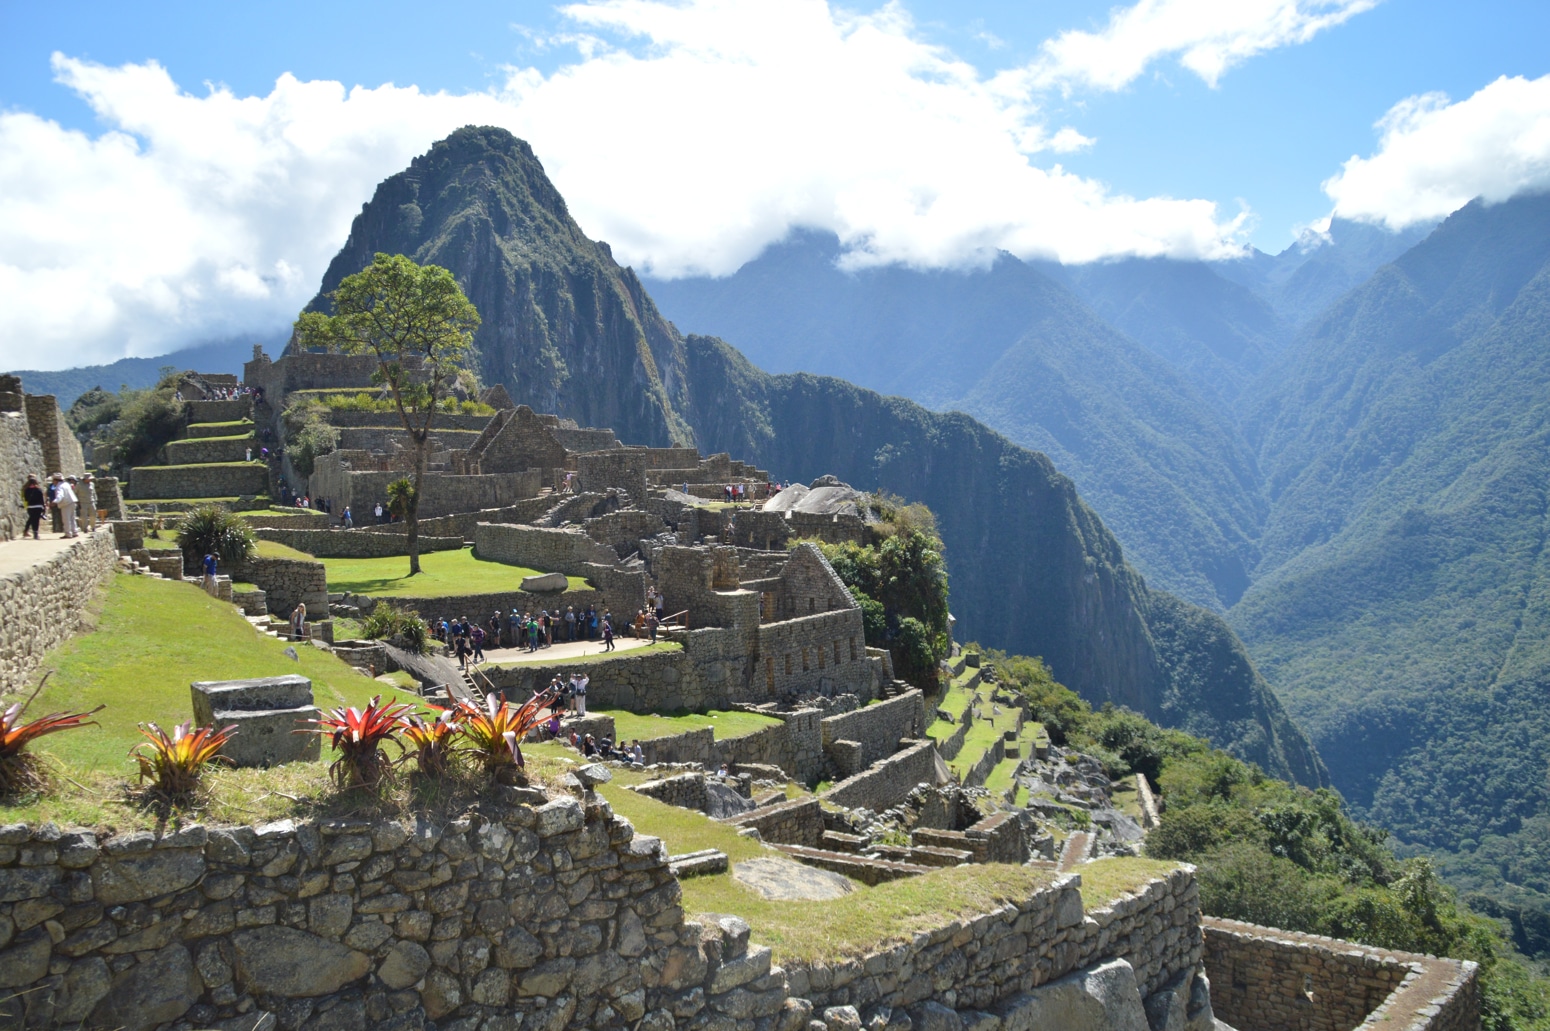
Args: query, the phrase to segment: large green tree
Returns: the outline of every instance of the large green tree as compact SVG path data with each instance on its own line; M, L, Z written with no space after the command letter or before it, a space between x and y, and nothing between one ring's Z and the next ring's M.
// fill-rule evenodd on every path
M376 254L371 266L344 279L329 296L334 312L305 311L294 324L300 345L375 356L380 364L375 377L388 391L414 449L413 489L404 507L411 576L420 572L418 544L418 506L422 497L432 425L472 350L472 338L482 320L448 269L432 265L421 266L404 255Z

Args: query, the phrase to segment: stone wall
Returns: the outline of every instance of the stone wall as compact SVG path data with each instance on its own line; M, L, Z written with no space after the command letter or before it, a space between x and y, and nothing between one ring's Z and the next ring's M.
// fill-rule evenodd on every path
M974 787L983 786L992 771L1005 757L1005 740L1004 735L992 743L970 769L964 774L963 785Z
M879 811L901 802L919 783L936 784L938 757L932 742L924 741L905 748L865 770L834 785L820 797L844 808L864 808Z
M863 745L862 764L868 766L894 753L902 739L920 737L924 730L924 705L922 693L917 689L911 689L894 698L821 720L822 745L827 748L836 740L856 741Z
M251 434L229 438L221 437L175 440L166 445L167 462L175 465L208 463L225 463L246 461L250 453L257 450Z
M146 499L171 499L256 496L267 494L269 488L268 469L260 462L228 464L160 466L141 466L131 470L128 496L131 500ZM208 402L222 404L228 402Z
M508 506L432 517L422 517L419 522L421 532L443 536L462 536L466 542L474 542L477 524L481 522L496 523L526 523L541 516L554 505L552 495L519 500ZM368 505L358 510L363 515L356 520L357 527L376 533L406 533L407 526L402 522L377 525L371 521L374 517L372 506Z
M84 475L86 469L81 445L70 429L54 395L28 395L25 396L25 409L30 435L38 441L42 449L46 469L33 470L40 474L58 472L67 475Z
M618 559L612 549L594 540L578 529L562 529L506 524L479 523L474 528L475 551L480 558L522 566L545 572L558 572L579 576L587 574L587 566L595 564L611 565Z
M705 774L701 772L692 772L654 780L632 786L630 790L670 805L703 812L707 809L708 799Z
M622 709L633 712L703 711L713 708L725 708L725 701L706 691L704 684L695 677L687 653L677 650L640 654L643 649L591 664L568 663L560 665L538 663L507 667L487 666L480 667L497 689L506 691L509 698L526 699L539 688L547 686L556 674L567 677L573 672L586 672L590 679L588 694L589 709Z
M1211 980L1215 1015L1235 1027L1274 1031L1343 1031L1385 1025L1410 1031L1477 1031L1481 1022L1476 963L1415 955L1311 935L1208 917L1204 922L1206 968Z
M647 457L640 448L624 448L576 455L577 489L592 492L605 492L612 487L623 488L636 502L644 499L647 491L646 470Z
M384 599L402 608L416 612L426 619L457 616L469 616L484 624L494 611L507 615L514 609L521 613L536 613L541 610L563 613L566 607L574 607L579 614L590 604L605 609L606 595L596 590L583 589L560 592L528 592L517 590L464 596L426 597L403 596ZM514 575L513 583L521 582Z
M1020 996L1069 973L1117 958L1130 963L1143 999L1199 965L1203 951L1198 896L1192 868L1185 867L1101 908L1084 913L1079 875L1067 874L1048 888L977 918L954 921L875 954L830 965L792 966L785 971L791 992L811 1000L816 1011L837 1005L913 1007L931 998L946 999L959 1013L988 1010L1010 1014L1022 1009ZM1005 1027L1025 1028L1030 1025L1007 1019Z
M542 485L538 472L462 475L433 471L426 474L418 512L426 518L507 506L521 500L537 496ZM365 462L360 451L337 451L320 457L307 483L311 495L330 499L337 513L348 504L357 515L371 512L377 502L386 503L388 484L411 473L391 462L372 461L372 465L387 464L394 468L355 469L351 464Z
M287 508L283 512L271 510L259 510L241 513L244 522L254 529L272 528L286 530L313 529L327 529L331 522L329 515L316 510L293 508ZM422 533L424 524L422 520Z
M391 426L338 427L337 449L391 452L398 448L408 449L410 445L408 435L394 416L395 424ZM466 448L479 437L479 431L450 428L436 428L431 435L432 453L445 450Z
M627 509L606 514L586 521L583 526L584 532L594 540L609 547L621 558L639 550L640 539L653 536L665 530L665 525L661 517L653 513L634 509Z
M22 689L49 649L63 642L80 626L81 616L99 584L112 575L117 561L114 532L105 527L83 535L70 546L47 560L0 577L0 694Z
M237 421L250 418L252 413L252 400L245 397L231 400L197 400L185 402L189 423L209 423Z
M405 539L396 535L370 534L363 531L295 528L266 527L255 529L256 536L261 540L277 542L319 558L357 558L402 556L408 553ZM417 540L421 553L459 549L463 547L463 538L426 536L423 531Z
M782 721L779 725L767 727L746 735L716 740L711 728L698 728L678 735L642 741L642 748L647 764L697 762L713 767L724 763L735 768L739 763L778 767L794 780L807 784L816 783L823 769L823 756L819 726L820 709L804 709L786 713L767 713ZM593 698L589 687L589 702L595 707L598 703Z
M322 563L299 559L254 557L233 571L233 579L253 584L264 591L269 612L288 618L298 603L305 603L310 622L326 616L328 609L326 570Z
M821 846L824 829L823 813L820 802L815 797L793 799L761 808L730 818L726 822L741 829L752 828L758 831L762 841L816 848Z
M0 412L0 479L0 535L0 539L9 540L20 537L26 524L26 510L22 503L21 488L28 474L37 475L42 485L48 472L41 444L31 435L25 412Z
M865 651L863 626L859 607L761 625L757 628L760 668L755 675L770 698L815 693L831 694L844 692L855 693L865 701L874 697L874 669Z
M246 386L264 388L270 405L280 405L283 394L296 389L341 388L346 389L371 389L371 380L380 363L374 356L314 353L286 353L273 362L256 345L254 359L244 364L243 381Z

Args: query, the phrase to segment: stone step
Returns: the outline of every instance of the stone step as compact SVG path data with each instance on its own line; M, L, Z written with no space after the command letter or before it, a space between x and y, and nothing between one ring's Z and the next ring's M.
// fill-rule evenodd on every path
M727 854L718 850L710 849L668 857L670 870L679 878L725 873L729 867Z

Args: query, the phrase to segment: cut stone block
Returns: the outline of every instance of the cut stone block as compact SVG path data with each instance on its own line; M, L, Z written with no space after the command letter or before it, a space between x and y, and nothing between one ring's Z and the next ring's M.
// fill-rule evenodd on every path
M565 591L568 586L568 579L564 574L556 572L521 578L521 590L529 592L544 592Z
M313 733L294 733L311 727L305 720L315 717L317 709L311 706L285 709L256 711L215 711L212 722L219 728L234 724L237 729L233 737L222 747L222 754L238 767L268 767L291 762L317 760L320 756L320 735Z
M193 682L191 688L195 723L199 726L210 725L216 711L265 711L313 706L313 693L310 679L292 674L283 676L240 680Z

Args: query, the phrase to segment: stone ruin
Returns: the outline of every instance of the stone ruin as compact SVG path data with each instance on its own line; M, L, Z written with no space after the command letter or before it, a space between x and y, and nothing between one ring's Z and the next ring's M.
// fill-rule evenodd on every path
M236 727L236 732L222 749L222 754L236 767L270 767L288 762L317 760L320 755L320 735L296 732L303 723L316 715L311 680L298 675L238 680L194 682L191 687L195 726Z

